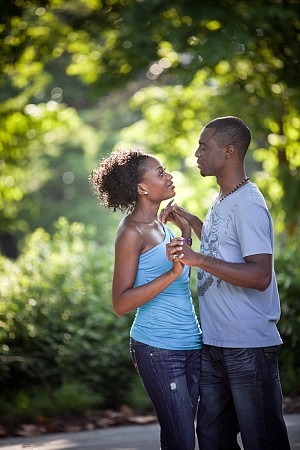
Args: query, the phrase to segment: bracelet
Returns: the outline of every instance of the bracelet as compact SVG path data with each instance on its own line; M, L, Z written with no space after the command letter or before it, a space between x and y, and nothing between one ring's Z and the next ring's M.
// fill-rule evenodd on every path
M190 246L192 245L192 238L189 238L183 237L183 242Z

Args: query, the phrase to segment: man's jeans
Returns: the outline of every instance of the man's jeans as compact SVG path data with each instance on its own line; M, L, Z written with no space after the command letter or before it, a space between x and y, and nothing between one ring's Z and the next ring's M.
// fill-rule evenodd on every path
M142 380L155 410L161 429L161 450L194 450L195 444L195 430L194 421L198 403L199 393L200 358L201 350L166 350L146 345L131 339L130 344L130 349L132 361Z
M240 349L234 348L220 348L203 344L200 379L200 398L197 431L200 450L235 450L240 448L237 442L237 435L240 430L245 450L290 450L287 433L282 412L282 397L277 360L277 346L272 347Z

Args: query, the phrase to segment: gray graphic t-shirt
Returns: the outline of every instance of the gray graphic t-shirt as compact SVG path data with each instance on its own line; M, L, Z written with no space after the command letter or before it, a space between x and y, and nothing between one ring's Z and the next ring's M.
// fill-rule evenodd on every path
M282 343L281 339L276 326L280 316L280 306L277 286L274 269L271 283L265 291L261 292L257 290L235 286L219 279L199 268L198 273L198 290L203 343L222 347L241 348L277 345ZM273 228L271 218L263 197L257 187L250 182L226 198L223 202L215 204L208 212L203 225L200 252L233 263L245 263L244 257L257 254L273 254Z

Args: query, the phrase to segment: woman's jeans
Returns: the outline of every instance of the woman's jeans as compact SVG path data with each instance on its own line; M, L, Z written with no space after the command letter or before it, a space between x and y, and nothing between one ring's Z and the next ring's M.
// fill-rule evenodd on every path
M198 403L199 391L200 358L201 350L166 350L146 345L131 339L130 342L130 350L133 363L143 382L154 408L161 428L161 450L194 450L195 444L195 430L194 421Z
M225 348L203 345L202 354L200 380L200 398L197 429L200 450L235 450L240 448L237 442L237 435L240 431L245 450L290 450L287 433L282 412L282 397L277 360L277 346L272 347L239 349L233 348Z

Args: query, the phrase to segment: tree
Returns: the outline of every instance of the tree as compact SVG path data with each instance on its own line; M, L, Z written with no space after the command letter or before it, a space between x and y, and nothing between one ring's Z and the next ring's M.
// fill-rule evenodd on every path
M150 150L156 151L157 139L170 138L178 152L169 156L185 158L187 153L183 149L184 139L188 143L200 124L218 113L225 114L233 112L249 120L255 136L255 147L268 150L255 150L255 157L263 168L257 179L282 221L279 230L287 225L290 233L295 233L300 222L296 213L299 208L299 96L298 71L299 3L292 0L255 0L251 2L232 0L218 0L205 4L190 0L185 2L165 0L140 1L130 0L48 0L41 5L35 0L6 2L2 0L0 36L2 44L0 48L1 88L0 119L1 131L0 144L2 176L0 192L2 210L1 227L2 245L7 237L28 230L28 221L21 219L23 207L34 212L40 207L31 202L31 193L38 191L52 177L41 156L63 151L62 144L70 140L70 136L80 129L86 130L82 112L97 105L101 99L117 89L130 88L139 114L147 114L148 124L140 129L139 143L150 144ZM154 114L161 108L168 113L161 123L159 136L151 142L146 134L157 121ZM157 103L149 108L154 90L137 92L146 86L161 89Z

